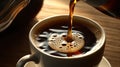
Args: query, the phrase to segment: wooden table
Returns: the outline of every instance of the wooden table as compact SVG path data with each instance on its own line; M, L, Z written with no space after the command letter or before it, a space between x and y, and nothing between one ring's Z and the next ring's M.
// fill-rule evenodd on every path
M78 15L88 17L98 22L104 29L106 33L106 45L104 55L108 60L111 63L112 67L120 67L120 20L118 19L113 18L106 15L100 12L94 8L83 2L78 2L75 8L75 10L74 15ZM27 26L22 27L22 29L13 29L12 31L0 34L0 63L0 67L15 67L16 62L23 56L29 53L30 53L29 45L28 34L29 31L32 25L29 25L32 23L33 25L33 22L29 22L31 23L26 27ZM38 14L36 18L38 19L36 20L41 20L47 17L57 15L64 14L68 14L69 12L69 0L44 0L44 3L42 8Z

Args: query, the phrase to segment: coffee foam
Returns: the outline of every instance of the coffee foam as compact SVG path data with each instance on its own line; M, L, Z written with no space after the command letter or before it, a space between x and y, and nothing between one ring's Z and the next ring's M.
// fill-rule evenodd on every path
M48 39L48 43L51 48L61 52L67 53L71 53L79 51L84 45L85 43L83 35L82 35L78 33L72 33L72 37L73 41L71 42L67 42L65 39L65 37L68 35L65 33L60 34L56 33L53 33L53 35L52 33Z

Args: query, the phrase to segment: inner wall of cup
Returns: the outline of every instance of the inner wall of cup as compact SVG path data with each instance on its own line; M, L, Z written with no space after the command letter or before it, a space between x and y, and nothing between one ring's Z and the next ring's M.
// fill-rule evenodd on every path
M53 17L47 18L39 22L34 26L33 27L30 33L31 33L30 37L32 38L30 40L34 42L32 42L35 47L37 45L34 45L39 43L35 40L35 36L37 33L37 36L40 32L44 31L44 29L51 27L57 24L66 24L61 22L65 21L64 22L66 21L67 22L69 17L67 16L55 16L57 17ZM96 37L98 42L100 41L104 42L104 35L103 37L104 32L103 31L99 25L100 24L98 24L94 21L92 21L92 20L77 16L74 16L74 20L75 24L79 24L79 23L84 25L85 26L89 27L87 28L89 29L94 33ZM101 48L99 47L102 47L103 43L98 43L93 47L94 48L86 53L87 54L88 52L88 54L93 52ZM36 48L38 48L37 46Z

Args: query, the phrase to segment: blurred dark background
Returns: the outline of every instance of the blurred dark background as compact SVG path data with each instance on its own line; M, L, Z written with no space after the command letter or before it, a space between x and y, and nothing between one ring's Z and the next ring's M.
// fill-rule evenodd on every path
M28 3L27 7L22 10L17 16L12 23L10 27L8 27L5 31L1 32L0 33L0 67L16 67L16 64L19 59L23 56L30 53L29 44L28 34L30 29L34 24L34 23L38 21L35 18L35 17L40 10L42 6L43 2L43 0L31 0L29 4Z

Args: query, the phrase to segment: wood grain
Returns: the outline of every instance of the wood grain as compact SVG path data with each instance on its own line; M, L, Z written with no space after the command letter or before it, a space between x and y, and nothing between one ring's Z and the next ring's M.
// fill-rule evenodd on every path
M28 35L30 28L35 24L31 21L26 21L31 19L26 19L29 16L21 16L26 20L14 21L14 22L11 26L11 27L4 31L5 32L0 33L0 67L16 67L16 64L19 59L23 56L30 53L29 42ZM74 15L78 15L88 17L93 20L98 22L104 29L106 33L106 45L104 55L109 61L111 63L112 67L120 67L120 20L118 19L113 18L108 16L104 14L87 4L83 2L78 2L75 8L75 11ZM39 12L36 18L39 21L43 19L51 16L65 14L69 14L69 0L44 0L44 3L42 8ZM37 9L35 8L29 8L32 9ZM27 14L31 14L33 13L29 13ZM37 4L40 2L36 3ZM16 23L18 24L13 24Z

